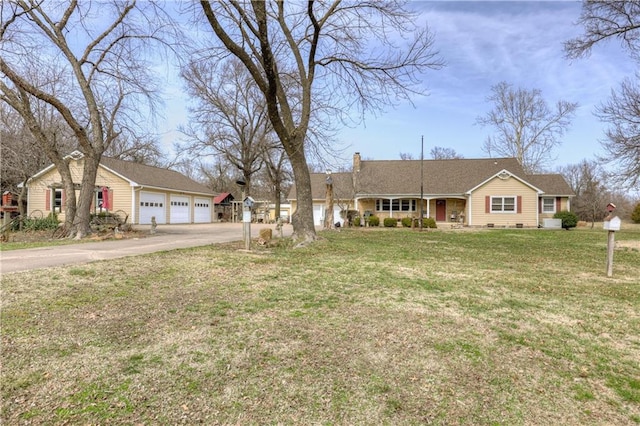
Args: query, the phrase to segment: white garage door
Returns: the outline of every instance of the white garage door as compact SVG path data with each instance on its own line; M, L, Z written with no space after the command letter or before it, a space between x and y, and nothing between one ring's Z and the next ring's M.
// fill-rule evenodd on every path
M189 197L177 196L171 196L170 209L170 220L169 218L171 224L184 223L190 223L190 206Z
M194 223L207 223L211 222L211 208L212 200L207 198L194 198Z
M321 226L323 225L324 217L324 206L322 205L313 205L313 211L314 225L317 226Z
M165 196L164 194L145 192L140 192L139 223L142 224L151 224L151 217L155 217L157 224L166 224Z

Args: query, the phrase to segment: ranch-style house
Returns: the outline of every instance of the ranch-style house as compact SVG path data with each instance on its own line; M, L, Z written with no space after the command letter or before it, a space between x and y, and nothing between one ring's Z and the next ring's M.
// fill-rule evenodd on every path
M400 220L405 217L418 218L422 210L423 217L433 218L440 225L453 224L472 227L540 227L557 212L570 209L571 198L575 195L561 174L526 174L516 158L449 159L439 160L362 160L360 153L354 153L352 172L330 174L330 186L327 182L328 174L318 173L311 174L314 220L317 226L323 225L326 214L328 193L332 194L334 213L334 222L340 222L343 227L347 216L346 212L364 217L375 215L382 219L392 217ZM296 203L296 191L294 186L288 197L294 211Z

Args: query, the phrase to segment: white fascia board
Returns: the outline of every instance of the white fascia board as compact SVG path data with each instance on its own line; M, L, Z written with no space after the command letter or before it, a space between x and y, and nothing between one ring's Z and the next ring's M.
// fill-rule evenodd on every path
M214 193L208 193L191 191L176 189L161 187L150 186L142 185L137 185L139 190L151 190L167 192L182 194L199 195L210 197L215 197Z

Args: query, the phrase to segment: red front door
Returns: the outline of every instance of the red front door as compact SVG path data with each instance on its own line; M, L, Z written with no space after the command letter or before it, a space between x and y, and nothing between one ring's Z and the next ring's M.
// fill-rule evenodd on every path
M445 222L446 220L446 200L436 200L436 221L441 222Z

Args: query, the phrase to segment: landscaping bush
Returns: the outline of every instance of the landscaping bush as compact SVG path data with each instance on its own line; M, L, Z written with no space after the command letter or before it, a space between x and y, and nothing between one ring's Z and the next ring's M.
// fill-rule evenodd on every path
M554 216L555 219L562 219L562 228L566 229L573 228L577 226L578 219L577 215L572 212L566 211L559 211Z
M352 223L354 227L358 227L361 226L361 218L358 216L354 218Z
M28 218L23 221L23 230L26 231L54 230L58 228L59 222L56 213L50 213L47 217L43 218L35 219Z
M379 217L373 215L369 217L369 226L375 227L379 226L380 222L380 221Z
M635 223L640 223L640 203L638 204L637 204L631 215L631 220Z
M437 228L436 222L435 219L431 218L424 218L423 221L423 228L430 228L434 229Z
M406 218L402 218L401 222L403 227L411 227L412 225L413 219L409 217L404 217Z
M383 222L383 226L386 227L396 227L398 222L396 218L385 218Z

